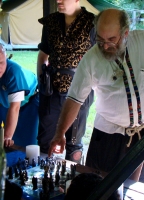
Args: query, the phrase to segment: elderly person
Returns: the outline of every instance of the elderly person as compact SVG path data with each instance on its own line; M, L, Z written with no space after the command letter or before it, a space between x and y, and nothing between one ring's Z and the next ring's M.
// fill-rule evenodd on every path
M1 122L4 121L4 142L5 146L9 146L13 145L12 137L16 142L16 144L24 146L31 144L36 143L36 138L38 123L38 104L37 81L37 76L30 71L23 68L16 63L8 59L7 58L6 51L3 45L0 43L0 111L1 113L0 118Z
M143 54L144 50L144 30L139 30L129 31L129 17L125 11L116 9L108 9L101 12L96 18L95 25L97 34L96 39L97 43L85 55L82 59L79 65L71 86L69 90L68 97L61 113L56 133L51 143L51 146L49 150L49 156L53 151L58 153L63 152L65 145L65 134L73 121L74 121L79 110L84 101L91 90L91 88L95 88L97 98L96 103L96 109L97 111L94 123L94 127L87 155L86 164L87 166L96 168L104 172L104 177L108 174L136 142L144 135L144 65L144 58ZM139 180L142 164L137 169L131 178L136 181ZM57 145L61 147L58 151Z

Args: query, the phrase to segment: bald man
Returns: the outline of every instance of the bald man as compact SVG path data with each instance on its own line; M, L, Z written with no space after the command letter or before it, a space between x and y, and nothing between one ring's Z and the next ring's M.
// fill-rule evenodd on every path
M25 146L29 144L36 144L36 140L37 130L36 125L38 128L38 94L36 93L37 85L37 78L35 74L30 71L23 68L16 63L8 59L7 58L5 47L0 43L0 124L3 120L4 124L4 142L5 146L10 146L14 143L13 139L16 140L16 144L19 145Z
M95 88L97 98L96 103L96 109L97 111L94 123L94 127L87 155L86 164L87 166L97 168L105 172L105 174L109 173L125 154L144 134L144 101L142 101L144 98L144 58L143 54L144 50L144 30L139 30L129 31L129 18L126 12L122 10L112 9L108 9L99 13L95 21L95 26L97 34L96 39L97 43L88 51L82 59L79 65L68 94L68 97L61 113L56 133L51 143L49 151L49 157L52 152L59 153L63 152L65 145L65 133L66 131L74 120L81 106L92 88ZM131 178L138 181L142 165L136 170L136 173ZM57 147L57 145L61 146L60 151Z

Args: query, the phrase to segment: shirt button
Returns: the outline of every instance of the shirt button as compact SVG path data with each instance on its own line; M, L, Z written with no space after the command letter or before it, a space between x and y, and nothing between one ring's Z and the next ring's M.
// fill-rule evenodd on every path
M60 68L60 66L57 66L57 68Z
M60 60L60 57L58 57L57 60Z
M60 43L61 47L63 44L61 41Z

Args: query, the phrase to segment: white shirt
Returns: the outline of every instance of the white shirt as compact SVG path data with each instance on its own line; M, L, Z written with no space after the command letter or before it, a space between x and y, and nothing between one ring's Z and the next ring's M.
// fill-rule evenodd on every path
M122 76L117 77L116 81L113 80L112 77L114 73L114 70L118 70L119 68L115 61L109 61L104 58L96 44L85 54L78 67L68 93L68 97L82 104L90 92L91 88L95 88L97 98L96 103L96 110L97 112L94 124L95 128L96 128L107 133L118 133L125 134L125 128L130 125L130 121L128 104L127 97L123 80ZM140 30L130 31L128 38L127 47L131 64L134 72L135 79L137 83L141 101L142 121L144 123L144 31ZM124 58L123 66L128 80L132 99L132 104L134 116L134 126L139 126L138 121L137 102L131 78L129 70L126 62Z
M24 91L19 91L21 92L18 92L8 95L8 99L9 103L14 102L20 102L24 100Z

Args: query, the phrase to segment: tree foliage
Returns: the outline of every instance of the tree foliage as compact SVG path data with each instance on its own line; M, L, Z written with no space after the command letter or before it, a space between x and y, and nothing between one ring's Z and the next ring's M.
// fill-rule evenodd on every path
M144 8L144 0L105 0L108 2L120 7L127 9L139 9L143 10Z

